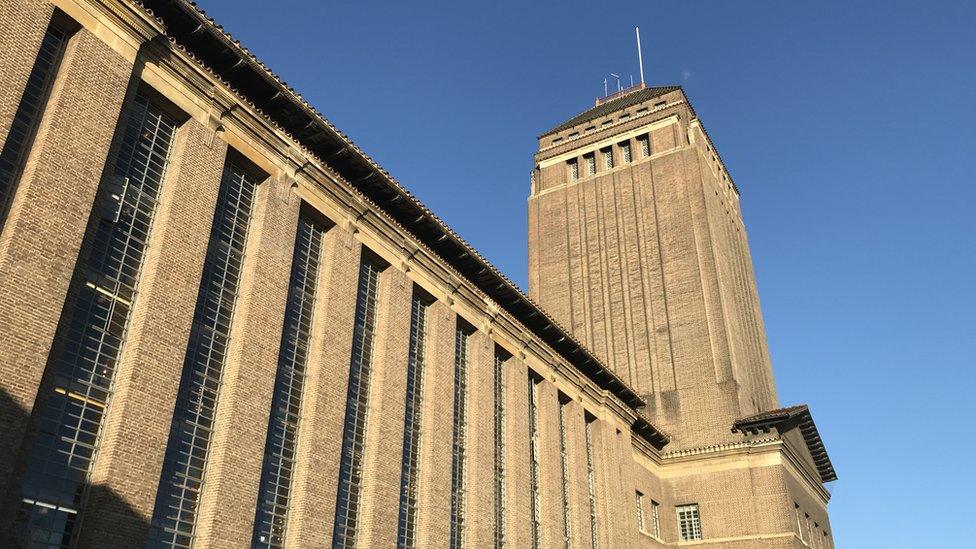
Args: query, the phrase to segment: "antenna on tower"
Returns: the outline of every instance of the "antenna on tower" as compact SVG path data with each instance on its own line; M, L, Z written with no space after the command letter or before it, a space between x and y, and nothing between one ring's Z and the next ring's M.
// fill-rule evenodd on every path
M617 83L617 91L619 92L621 91L620 76L614 73L610 73L610 76L615 78Z
M639 62L640 80L642 85L645 83L644 76L641 47L639 26L635 27L637 43L637 50Z

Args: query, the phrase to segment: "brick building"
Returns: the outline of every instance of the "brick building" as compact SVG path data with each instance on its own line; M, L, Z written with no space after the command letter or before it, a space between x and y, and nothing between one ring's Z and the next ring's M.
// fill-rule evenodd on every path
M187 0L8 0L0 4L0 512L0 540L8 547L611 547L833 548L826 508L834 473L807 406L779 407L735 187L681 88L636 88L606 99L541 137L529 201L530 299L250 53Z

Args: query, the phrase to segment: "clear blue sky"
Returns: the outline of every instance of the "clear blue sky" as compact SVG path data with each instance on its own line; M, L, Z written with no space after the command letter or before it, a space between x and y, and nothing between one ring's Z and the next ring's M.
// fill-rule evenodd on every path
M526 199L536 135L593 104L607 73L637 74L632 26L642 26L648 82L683 85L740 188L782 404L809 403L839 475L830 509L838 548L962 548L974 539L974 412L969 399L976 399L974 312L976 308L976 177L976 10L971 3L809 2L480 2L276 2L200 0L200 5L508 275L526 287Z

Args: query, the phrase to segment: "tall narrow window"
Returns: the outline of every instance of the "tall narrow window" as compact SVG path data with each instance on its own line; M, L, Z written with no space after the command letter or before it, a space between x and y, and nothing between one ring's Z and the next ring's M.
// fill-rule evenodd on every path
M601 151L604 159L605 166L608 170L614 168L614 160L613 151L612 147L607 147Z
M362 483L362 471L366 437L373 345L375 333L379 276L382 269L379 260L364 252L361 260L348 388L334 525L333 548L355 547L358 530Z
M651 535L656 538L660 540L660 516L659 509L660 505L657 501L651 500Z
M638 136L637 139L641 149L641 153L643 157L647 157L651 154L649 134Z
M528 378L529 416L530 446L530 486L532 497L531 501L532 509L532 548L538 548L540 544L541 518L541 509L539 479L539 455L538 408L538 382L534 374L530 372Z
M403 450L401 472L401 478L397 544L399 548L411 548L416 546L417 492L421 428L421 409L424 393L424 376L426 357L426 335L427 313L430 299L419 290L415 288L413 297L409 340Z
M799 505L796 503L794 503L794 510L797 528L799 535L801 541L805 541L804 528L801 519L800 513L801 513Z
M246 163L231 152L225 162L198 295L153 514L148 545L152 547L183 547L192 545L201 492L204 486L204 477L224 366L240 279L254 194L260 178Z
M459 321L456 330L456 342L453 421L452 454L451 529L450 548L455 549L464 547L465 519L465 495L466 487L465 483L466 433L466 408L467 390L466 386L468 361L468 340L471 330L463 326Z
M158 104L140 91L130 105L117 133L120 148L111 172L105 174L100 185L95 213L90 217L65 304L34 411L36 438L32 441L21 486L22 504L17 517L18 534L22 540L41 540L53 546L70 546L77 514L81 507L105 412L111 396L116 366L122 351L160 189L177 122ZM100 216L102 202L108 201L113 208Z
M252 548L283 548L288 515L298 433L301 422L302 401L316 292L316 288L325 227L313 218L313 213L304 211L300 214L294 249L286 308L264 455L252 541Z
M569 176L572 181L577 181L580 177L579 166L576 159L572 159L567 162Z
M12 119L7 137L0 152L0 229L2 229L14 195L18 181L25 164L48 99L70 35L76 26L73 21L59 21L60 12L56 12L55 18L48 27L42 39L36 59L27 80L23 94Z
M587 468L588 495L589 503L590 529L591 544L593 549L598 549L599 545L595 477L592 441L592 425L597 419L585 412L585 426L584 431L586 452Z
M594 153L589 154L584 156L587 166L587 175L594 175L596 172L596 161Z
M702 540L702 535L698 504L689 504L676 507L677 516L680 539L683 541Z
M636 491L636 504L637 516L636 514L638 530L644 533L645 529L644 504L643 500L644 496L640 491Z
M494 499L495 503L494 532L494 544L496 549L504 547L506 541L505 536L505 489L506 485L505 452L505 408L504 403L505 395L504 384L505 380L504 368L507 357L500 348L496 347L494 355L494 448Z
M571 533L570 492L568 445L566 422L567 407L569 403L569 398L565 395L559 392L559 406L558 423L560 442L562 485L563 527L564 546L568 549L570 545Z
M631 145L629 141L625 141L618 144L622 152L623 162L628 163L632 162L632 154Z

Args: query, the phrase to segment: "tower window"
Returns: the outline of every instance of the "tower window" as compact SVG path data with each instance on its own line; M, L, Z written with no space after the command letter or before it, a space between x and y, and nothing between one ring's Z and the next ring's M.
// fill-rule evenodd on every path
M566 426L566 409L570 399L561 393L559 393L559 407L558 422L560 442L562 485L563 511L563 527L564 543L567 548L570 544L571 532L570 496L568 446Z
M608 147L602 150L605 166L608 170L614 168L614 159L612 147Z
M585 421L584 434L586 454L588 494L590 529L591 547L594 549L599 549L597 509L594 460L592 442L592 425L597 419L585 412L584 417Z
M622 152L623 162L628 163L632 162L632 153L631 146L629 141L620 142L619 146Z
M466 434L466 401L467 391L466 387L468 358L468 339L472 331L462 326L460 321L456 328L456 341L453 422L452 451L451 525L450 546L453 549L464 547L464 536L465 518L464 509L466 485L465 480Z
M506 542L505 533L505 496L506 480L505 455L506 451L505 438L505 427L506 423L504 402L505 398L504 383L504 369L507 358L503 353L500 348L496 347L494 357L494 482L495 500L494 545L496 549L504 547Z
M651 530L650 532L653 537L660 539L660 519L659 510L660 504L652 499L651 502Z
M587 166L587 175L593 175L597 172L596 165L595 154L591 153L584 156Z
M638 137L637 139L641 149L641 153L644 158L650 156L651 152L649 136L650 135L646 134Z
M576 159L569 160L567 163L570 180L574 181L579 180L580 176L579 166Z
M680 539L683 541L702 540L702 535L698 504L688 504L676 507L677 516Z
M639 531L644 532L645 528L644 505L643 504L644 494L639 491L636 491L636 509L637 513L636 517L637 521L637 526Z
M540 461L538 423L538 381L530 370L528 379L529 414L530 448L530 486L532 497L531 501L532 511L532 547L537 549L540 545L541 517L541 508L539 478Z

